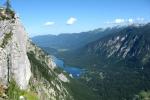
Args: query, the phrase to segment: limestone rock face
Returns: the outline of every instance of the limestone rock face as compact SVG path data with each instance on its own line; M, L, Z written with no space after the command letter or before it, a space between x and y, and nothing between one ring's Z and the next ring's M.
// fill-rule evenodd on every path
M27 42L28 38L24 28L20 22L19 18L15 17L17 18L9 20L4 20L0 21L0 78L1 84L7 85L9 81L14 80L21 89L27 89L28 87L29 80L31 76L30 66L30 62L29 61L26 52L27 54Z
M16 84L21 90L33 92L39 99L40 100L74 100L72 96L64 84L66 81L69 85L69 78L62 73L60 78L59 73L60 75L59 70L57 73L57 68L50 55L46 54L42 49L38 47L34 44L32 42L28 37L26 32L18 17L14 17L16 18L4 20L0 20L0 85L5 86L9 86L10 88L10 84L13 80Z

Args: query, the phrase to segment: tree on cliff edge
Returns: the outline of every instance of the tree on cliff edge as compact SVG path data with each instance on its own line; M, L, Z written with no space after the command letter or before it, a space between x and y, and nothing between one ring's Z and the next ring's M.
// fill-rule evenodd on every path
M7 0L6 3L6 8L9 9L11 8L10 0Z

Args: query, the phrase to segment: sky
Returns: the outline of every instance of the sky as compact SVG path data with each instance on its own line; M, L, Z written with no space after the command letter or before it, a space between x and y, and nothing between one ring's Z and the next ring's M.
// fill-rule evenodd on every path
M110 27L115 25L119 25L136 23L140 23L149 22L150 20L150 0L11 0L12 7L20 17L22 22L26 29L30 37L37 36L37 35L54 34L56 35L62 33L75 33L92 30L99 28L103 28ZM4 4L5 0L1 0L0 3L1 5Z

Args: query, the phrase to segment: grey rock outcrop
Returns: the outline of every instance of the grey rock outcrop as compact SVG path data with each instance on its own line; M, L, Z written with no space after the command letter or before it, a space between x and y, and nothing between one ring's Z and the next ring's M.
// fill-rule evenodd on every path
M12 81L19 87L20 91L24 90L28 93L29 91L35 93L35 97L36 96L41 100L73 100L73 98L70 94L66 87L65 88L64 83L69 83L69 79L68 78L63 72L59 73L54 70L57 68L50 55L47 55L42 49L38 47L34 44L32 42L28 37L26 32L19 18L17 17L10 19L0 20L0 85L4 86L9 87ZM68 81L63 82L61 78L60 80L60 75Z
M19 18L17 16L15 19L7 20L1 20L0 23L0 80L2 84L7 85L9 81L13 80L16 81L16 82L21 89L27 89L28 87L29 80L31 76L30 66L30 62L29 61L26 52L27 54L27 42L28 38L24 28L20 22Z

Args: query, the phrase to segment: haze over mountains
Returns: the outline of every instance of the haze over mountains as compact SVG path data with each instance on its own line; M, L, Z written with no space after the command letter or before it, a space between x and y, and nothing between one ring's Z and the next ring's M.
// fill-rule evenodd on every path
M44 47L48 47L59 50L63 49L70 50L77 49L82 47L87 44L96 40L108 34L114 33L120 30L121 29L122 29L122 27L120 28L114 27L113 28L101 29L103 28L96 29L91 31L78 33L65 34L55 35L50 35L36 36L32 38L33 41L40 46Z

